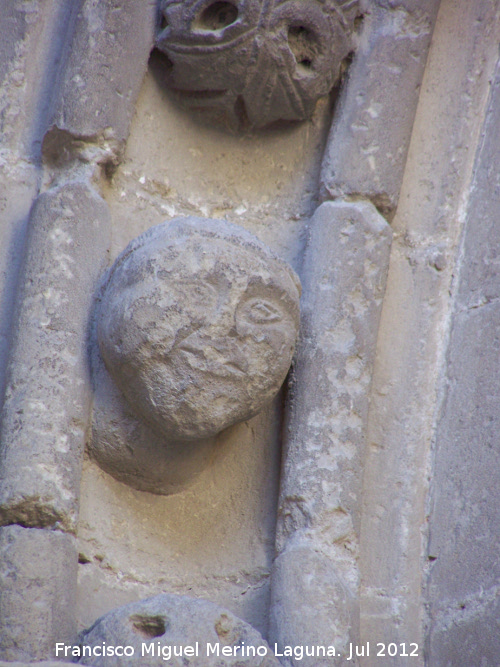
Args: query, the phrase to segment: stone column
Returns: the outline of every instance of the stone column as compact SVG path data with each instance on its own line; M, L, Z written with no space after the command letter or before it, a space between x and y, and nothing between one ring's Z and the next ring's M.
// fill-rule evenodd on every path
M346 662L348 641L360 644L359 615L361 494L370 390L385 279L389 264L390 230L381 213L390 221L396 210L426 59L440 1L415 2L406 0L394 3L374 2L368 6L360 42L339 98L324 157L320 181L321 199L336 201L321 207L311 221L311 239L304 263L302 279L309 285L304 291L305 328L311 327L313 347L308 334L299 344L296 369L292 375L288 430L285 434L284 461L277 531L277 554L273 576L271 638L280 645L332 643L342 655L327 659L284 660L286 665L322 665L357 664L357 659ZM348 212L352 223L352 234L340 234ZM331 224L317 224L328 214ZM317 285L310 281L309 272L316 277ZM318 313L310 317L312 304Z
M321 195L324 200L352 196L368 198L389 221L393 218L397 205L427 55L439 5L439 0L399 0L389 3L381 0L369 3L359 45L348 73L348 81L340 96L325 152L320 182Z
M47 121L47 90L54 90L57 73L56 63L59 57L65 34L60 27L71 22L71 9L64 0L26 3L21 0L10 0L3 3L0 14L0 205L1 214L0 241L0 405L2 401L5 387L5 378L17 281L22 260L27 222L31 206L39 191L41 183L40 147Z
M283 650L286 645L328 644L345 654L349 638L358 635L358 572L359 508L369 390L391 241L391 228L371 203L328 202L320 206L311 220L311 234L304 258L301 339L290 382L283 468L277 531L277 553L273 573L273 602L271 634ZM300 663L312 667L345 663L329 658L308 657Z
M2 629L0 657L10 660L46 658L54 654L55 642L74 639L74 604L77 554L73 535L76 529L81 463L89 422L91 398L87 353L88 325L93 295L100 274L106 265L110 236L110 219L106 204L98 192L100 180L119 162L125 144L129 125L153 41L154 5L131 0L117 4L112 0L96 3L83 1L75 21L59 26L71 36L57 92L45 89L45 96L52 101L52 120L42 142L46 189L37 199L30 216L23 274L20 283L2 422L0 460L0 532L9 566L2 572L0 618ZM33 600L39 609L54 610L53 622L33 624ZM44 552L51 565L33 556ZM25 589L32 590L36 598L23 597Z

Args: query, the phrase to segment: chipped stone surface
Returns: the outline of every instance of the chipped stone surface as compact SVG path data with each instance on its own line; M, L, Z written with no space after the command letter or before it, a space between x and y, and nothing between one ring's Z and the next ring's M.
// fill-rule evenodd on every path
M0 521L4 524L15 523L36 527L59 527L71 531L75 530L82 456L90 409L90 387L86 346L92 296L106 258L109 217L106 205L90 186L80 181L55 188L39 197L32 212L20 302L24 305L18 315L2 421L0 467Z
M493 84L483 132L482 148L477 158L460 258L458 284L447 357L443 404L435 438L434 477L431 487L432 507L430 517L428 555L430 567L427 595L429 633L427 647L430 664L464 667L471 665L496 665L500 654L500 565L498 557L500 458L498 435L500 428L499 384L500 380L500 274L498 268L500 245L498 222L500 211L500 179L498 170L500 110L500 62Z
M156 226L133 241L116 261L110 272L99 309L97 331L99 346L107 367L134 412L167 439L192 440L215 435L223 429L253 416L276 395L288 371L298 331L300 284L293 270L247 231L223 221L187 218Z
M72 151L72 140L97 142L108 160L115 161L120 157L129 131L129 126L154 38L155 3L135 0L103 0L99 2L84 0L74 21L73 33L57 97L53 104L54 112L49 133L45 136L44 147L46 156L55 161L65 160Z
M33 160L39 157L39 144L47 117L46 91L45 87L53 88L56 76L60 49L64 41L64 29L70 10L63 0L58 0L48 3L38 0L26 3L21 0L11 0L3 4L0 19L0 146L4 149L8 146L13 153L25 160ZM2 150L1 158L8 157Z
M279 120L291 121L302 120L311 116L319 98L327 94L340 76L341 65L353 46L352 34L357 2L332 0L296 0L264 2L253 0L241 0L202 2L195 0L180 3L175 0L162 0L163 25L156 46L169 58L165 65L167 83L183 106L203 111L212 119L240 129L264 126Z
M96 658L80 657L78 664L92 664L96 667L117 667L140 664L146 667L179 667L184 664L193 667L217 667L222 664L228 667L279 667L279 662L272 653L268 645L257 631L230 612L209 601L164 594L115 609L96 621L92 627L80 634L79 643L83 646L119 645L134 647L135 655L129 658L109 657ZM193 647L199 643L199 655L193 655L194 650L180 656L173 654L173 647ZM253 647L265 655L249 656L242 651L242 647ZM207 651L207 643L219 647L219 656L214 652ZM151 645L152 651L144 655L142 648L144 644ZM224 646L231 650L231 655L225 657L222 652Z
M357 561L360 517L360 491L370 384L391 241L391 229L370 203L337 203L321 204L311 221L311 235L306 250L302 273L303 289L301 335L291 381L277 530L277 557L275 565L271 635L280 645L313 643L320 636L343 652L351 635L356 642L357 620L355 612L359 581ZM312 666L338 664L331 658L318 663L316 658L305 658L303 663ZM309 567L299 565L304 557L319 574L311 583Z
M321 179L321 195L324 200L353 195L368 197L384 215L391 218L397 205L421 82L438 7L439 0L426 0L421 2L371 3L365 17L361 39L349 71L348 83L341 94L324 156Z
M55 531L34 529L17 526L0 527L0 658L8 661L21 660L42 660L54 655L55 642L71 642L75 636L75 610L77 555L74 537Z

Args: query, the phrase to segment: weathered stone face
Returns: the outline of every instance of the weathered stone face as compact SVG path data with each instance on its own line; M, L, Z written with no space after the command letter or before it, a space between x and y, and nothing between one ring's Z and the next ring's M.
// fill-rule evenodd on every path
M134 648L134 655L130 657L103 656L99 657L81 657L78 664L92 664L96 667L118 667L122 665L143 665L147 667L175 667L186 664L196 667L216 667L223 664L229 667L279 667L279 662L259 633L249 625L226 610L211 602L182 596L161 594L151 598L119 607L97 620L91 628L80 635L80 645L87 647L100 647L104 643L108 646L125 646Z
M222 221L190 218L159 225L132 241L111 270L99 311L98 341L106 366L134 412L167 439L189 440L209 437L234 424L254 416L278 391L290 366L299 324L299 282L293 271L254 237L236 226Z
M347 17L342 10L342 3L331 0L296 0L263 2L259 0L165 0L162 4L162 29L157 40L157 46L169 59L171 67L168 73L168 83L184 106L209 112L212 117L232 125L264 126L278 120L296 121L310 117L319 98L329 92L339 76L341 63L351 49L352 3Z

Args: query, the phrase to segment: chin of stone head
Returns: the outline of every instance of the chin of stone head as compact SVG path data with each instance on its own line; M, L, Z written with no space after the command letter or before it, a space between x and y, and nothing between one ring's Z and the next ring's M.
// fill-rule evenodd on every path
M98 314L98 343L106 367L134 413L160 435L170 440L192 440L208 438L235 424L253 417L278 393L290 366L299 329L300 282L292 269L254 236L241 228L224 221L185 217L152 228L131 242L112 267L106 280Z

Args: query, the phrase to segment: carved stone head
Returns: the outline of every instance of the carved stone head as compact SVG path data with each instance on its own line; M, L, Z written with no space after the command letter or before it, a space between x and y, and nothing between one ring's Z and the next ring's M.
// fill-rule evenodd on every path
M158 225L132 241L112 267L100 305L97 332L100 350L107 368L135 414L143 419L158 433L171 440L191 440L209 437L234 424L254 416L278 392L290 366L299 325L299 281L291 268L248 232L228 222L187 217Z
M328 93L339 77L342 63L352 48L351 35L358 1L343 0L162 0L162 28L157 40L157 47L168 57L171 66L168 75L168 83L183 106L211 112L211 116L232 125L264 126L278 120L302 120L311 116L318 98Z

